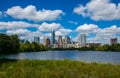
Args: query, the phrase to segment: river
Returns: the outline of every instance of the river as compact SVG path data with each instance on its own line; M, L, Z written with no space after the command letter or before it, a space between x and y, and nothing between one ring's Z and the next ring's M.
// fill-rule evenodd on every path
M50 51L38 52L22 53L10 55L0 55L0 59L4 58L9 59L21 59L19 60L24 59L28 59L32 60L35 59L39 60L37 59L42 60L62 60L67 59L86 62L90 62L105 63L120 64L120 52L108 52L92 51L80 51L74 50L76 51L72 51L66 50L68 51Z

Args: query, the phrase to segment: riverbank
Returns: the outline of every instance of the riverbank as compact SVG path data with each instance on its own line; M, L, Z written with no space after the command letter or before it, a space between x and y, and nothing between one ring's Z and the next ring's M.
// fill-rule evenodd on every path
M64 61L47 60L7 60L7 63L6 61L5 63L6 60L0 60L1 61L3 62L0 62L0 77L3 78L54 78L52 77L57 78L119 78L120 74L120 65L103 64L93 63L85 63L77 61L63 60Z

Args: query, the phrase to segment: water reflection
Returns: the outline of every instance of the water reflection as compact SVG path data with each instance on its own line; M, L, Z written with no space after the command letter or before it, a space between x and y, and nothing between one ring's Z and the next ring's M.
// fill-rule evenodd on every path
M47 51L45 52L37 52L25 53L21 53L13 55L0 56L0 58L16 59L33 59L48 60L59 60L68 59L81 61L90 62L98 62L107 63L120 64L120 52L102 52L96 51L98 52L88 51L80 51L82 52L76 51Z

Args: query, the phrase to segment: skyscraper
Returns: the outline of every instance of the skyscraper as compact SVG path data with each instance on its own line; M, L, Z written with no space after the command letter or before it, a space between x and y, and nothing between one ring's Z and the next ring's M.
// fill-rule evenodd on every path
M116 44L117 44L118 41L117 38L114 38L110 40L111 45Z
M51 43L49 37L44 37L44 46L49 47L51 47Z
M63 40L63 48L68 48L68 44L70 44L71 43L70 38L69 36L65 36L65 38Z
M60 48L64 47L63 46L62 36L59 36L58 39L58 47Z
M38 43L39 43L40 39L39 37L34 37L34 41Z
M48 37L46 40L46 46L49 47L50 47L51 43L50 45L50 39Z
M52 36L52 44L55 44L56 40L55 42L55 31L53 29L52 33L51 38Z
M86 35L84 34L79 34L78 37L78 43L80 47L82 47L86 46Z

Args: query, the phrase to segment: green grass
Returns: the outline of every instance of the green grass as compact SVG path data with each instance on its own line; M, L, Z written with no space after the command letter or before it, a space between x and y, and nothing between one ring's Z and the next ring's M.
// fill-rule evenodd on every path
M86 63L75 61L65 60L61 61L49 60L42 61L44 60L20 60L18 61L10 61L4 62L3 60L0 64L0 78L120 78L120 65L103 64L91 63Z

